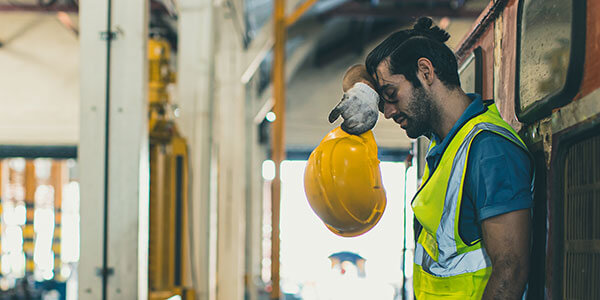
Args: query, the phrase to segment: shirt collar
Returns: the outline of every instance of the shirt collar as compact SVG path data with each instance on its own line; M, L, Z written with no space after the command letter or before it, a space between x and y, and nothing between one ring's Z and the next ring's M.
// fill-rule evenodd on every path
M451 129L444 139L444 140L440 142L440 138L434 133L431 133L432 140L436 141L436 145L430 152L427 156L432 156L438 154L445 149L447 145L455 134L462 126L466 122L470 119L484 111L486 107L485 106L480 95L472 93L468 93L467 96L472 100L471 104L467 107L461 116Z

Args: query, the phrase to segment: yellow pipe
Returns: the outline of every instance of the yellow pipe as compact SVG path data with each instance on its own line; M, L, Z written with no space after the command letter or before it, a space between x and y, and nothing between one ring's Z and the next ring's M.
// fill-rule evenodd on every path
M286 18L286 27L288 27L292 25L310 8L319 0L308 0L304 2L299 6L299 7Z
M285 91L285 54L286 32L287 27L297 21L317 0L309 0L305 2L288 17L285 16L285 0L274 0L274 44L273 48L274 56L272 79L274 104L273 111L276 115L276 119L273 124L272 151L272 157L275 167L275 177L272 182L271 189L271 227L272 231L271 244L271 275L272 289L270 299L280 299L280 201L281 190L280 169L281 163L285 158L285 106L286 102Z
M271 248L271 279L272 284L271 299L280 299L280 266L279 262L280 252L280 238L279 234L280 214L280 195L281 191L280 170L281 163L285 158L285 83L285 49L286 33L285 0L274 0L274 33L275 37L274 48L274 60L272 77L274 105L273 110L276 115L276 119L273 124L272 152L272 156L275 166L275 177L272 182L271 204L272 214L271 219L272 235L271 239L272 243Z
M55 213L54 217L55 227L53 234L55 241L52 246L52 250L55 256L54 270L56 271L57 278L63 279L58 271L60 270L62 265L61 256L61 246L60 241L62 238L62 215L63 187L68 181L68 172L65 161L53 160L51 167L51 183L54 188L54 205Z

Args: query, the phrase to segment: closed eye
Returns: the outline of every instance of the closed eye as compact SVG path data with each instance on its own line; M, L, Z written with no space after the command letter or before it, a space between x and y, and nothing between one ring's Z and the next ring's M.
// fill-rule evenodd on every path
M397 93L395 89L391 88L387 89L386 89L383 94L384 101L388 103L395 103L397 102L396 95Z

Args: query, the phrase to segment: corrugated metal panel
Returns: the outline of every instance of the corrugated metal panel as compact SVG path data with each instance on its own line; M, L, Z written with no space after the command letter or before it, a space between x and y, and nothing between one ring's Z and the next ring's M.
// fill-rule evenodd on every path
M600 299L600 243L600 135L585 140L571 146L567 153L565 167L564 238L564 274L563 281L564 299Z

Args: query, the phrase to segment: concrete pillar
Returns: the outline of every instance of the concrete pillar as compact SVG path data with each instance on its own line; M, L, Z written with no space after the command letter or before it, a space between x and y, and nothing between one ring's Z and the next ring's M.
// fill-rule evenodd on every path
M217 220L218 228L217 251L217 300L234 300L243 299L244 293L245 251L245 215L246 205L245 201L246 191L245 187L246 133L245 97L244 88L240 80L244 64L243 57L243 43L241 33L235 22L236 12L224 4L217 8L215 16L218 26L215 42L215 118L213 122L218 170L217 197L218 205Z
M255 93L256 83L250 80L242 82L241 75L253 58L256 49L244 50L240 25L242 1L218 2L213 7L210 0L181 0L179 4L178 101L181 113L178 123L189 144L193 183L191 189L193 217L194 273L192 277L198 299L244 299L244 291L249 299L257 299L256 283L260 280L262 230L262 192L261 165L266 152L258 143L257 126L253 120L259 108Z
M258 125L254 122L256 107L261 103L256 95L256 80L252 80L246 87L246 142L247 146L246 157L246 258L245 266L246 294L248 300L258 300L258 284L261 280L262 245L263 193L262 163L266 158L266 151L258 142Z
M148 225L148 174L147 85L147 59L148 1L142 0L116 1L98 0L94 1L82 1L80 6L81 98L79 160L81 172L81 255L79 267L79 299L147 299Z
M191 259L192 266L190 275L198 299L213 299L215 295L214 289L216 277L216 236L217 232L215 215L210 212L216 210L216 198L211 196L211 169L211 152L213 148L213 130L214 66L214 30L213 7L210 0L179 0L178 31L178 99L181 115L178 121L182 134L188 141L190 157L191 182L190 193L192 216L192 247L193 251Z

